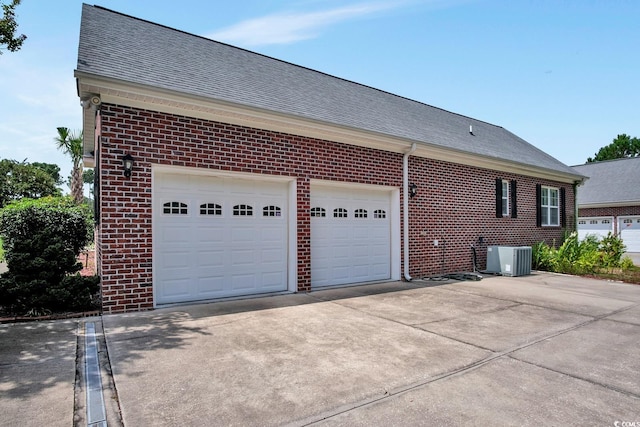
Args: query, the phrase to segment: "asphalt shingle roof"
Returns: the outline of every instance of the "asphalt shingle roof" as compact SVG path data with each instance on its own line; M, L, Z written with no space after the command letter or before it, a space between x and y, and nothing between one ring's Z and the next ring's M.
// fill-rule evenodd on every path
M578 190L578 204L599 204L629 202L640 203L640 157L631 158L589 163L582 165L572 166L578 173L590 177Z
M573 169L501 127L313 70L102 8L84 4L82 14L77 71L118 80L285 114L292 116L363 130L492 158L504 160L566 174L576 174ZM471 124L474 136L470 138L469 130Z

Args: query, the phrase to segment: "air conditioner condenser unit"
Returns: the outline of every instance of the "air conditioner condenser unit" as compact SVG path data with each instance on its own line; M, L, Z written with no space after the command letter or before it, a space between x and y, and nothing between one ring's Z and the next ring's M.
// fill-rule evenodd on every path
M527 275L531 274L532 256L532 248L527 246L514 247L506 246L488 246L487 251L487 272L495 273L499 273L505 276L511 276L513 277Z

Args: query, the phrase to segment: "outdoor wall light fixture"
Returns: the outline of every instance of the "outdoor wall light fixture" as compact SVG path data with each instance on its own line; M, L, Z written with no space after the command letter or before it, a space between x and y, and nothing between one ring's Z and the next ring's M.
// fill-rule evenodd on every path
M409 183L409 194L410 198L414 198L417 194L417 190L418 188L416 184L415 183L411 183L410 185Z
M126 154L122 159L123 163L124 176L126 177L130 177L132 173L133 163L134 165L134 159L130 154Z

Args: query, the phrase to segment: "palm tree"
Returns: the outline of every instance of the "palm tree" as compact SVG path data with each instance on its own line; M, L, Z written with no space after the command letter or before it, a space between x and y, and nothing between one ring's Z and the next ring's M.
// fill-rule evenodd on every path
M70 131L67 127L57 127L58 136L55 139L58 148L71 157L73 164L71 179L71 194L76 204L80 204L84 202L83 185L83 170L82 166L83 148L83 139L82 132L79 133Z

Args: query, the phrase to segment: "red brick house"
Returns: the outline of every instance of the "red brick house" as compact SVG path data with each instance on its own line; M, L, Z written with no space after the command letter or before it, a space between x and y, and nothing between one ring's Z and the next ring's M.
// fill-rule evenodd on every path
M174 303L263 294L307 291L323 287L418 278L445 272L468 271L472 268L471 245L478 245L482 264L487 244L530 245L539 240L561 240L564 229L575 226L574 186L584 178L579 173L501 127L309 69L94 6L83 5L76 79L84 111L85 163L96 167L97 257L105 312L137 311ZM132 170L125 171L124 159L132 159Z
M593 234L600 237L606 236L609 232L620 235L627 247L628 252L640 253L640 157L589 163L572 167L579 173L588 177L584 184L578 188L578 207L579 211L578 228L579 237L583 238L588 234Z

